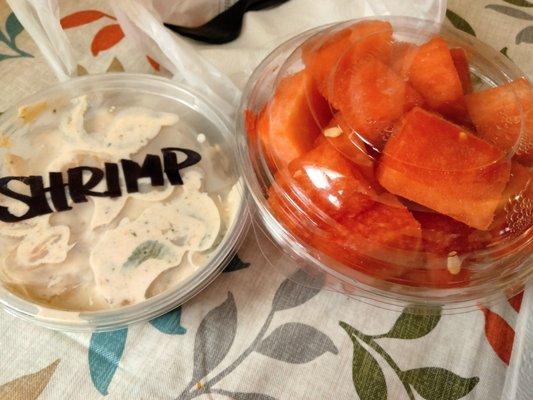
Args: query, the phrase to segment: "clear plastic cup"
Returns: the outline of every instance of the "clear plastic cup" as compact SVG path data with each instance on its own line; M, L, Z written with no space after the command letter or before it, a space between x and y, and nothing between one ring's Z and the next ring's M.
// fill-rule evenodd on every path
M412 18L388 17L356 20L313 29L283 43L261 63L250 78L240 105L238 124L241 169L259 214L256 230L270 239L261 241L273 263L288 271L301 267L311 275L322 275L330 288L387 308L399 309L413 302L429 309L443 306L446 312L461 312L521 291L533 271L533 257L531 141L531 87L519 69L505 56L470 36L455 29ZM495 87L506 89L486 97L483 91ZM478 109L484 103L493 106L493 114ZM502 126L486 122L502 114ZM486 127L508 134L492 137ZM423 128L431 137L420 136Z
M183 303L206 287L232 259L246 232L249 220L243 182L237 170L234 136L226 118L201 95L190 89L166 79L147 75L122 73L87 76L56 85L25 99L4 113L0 120L0 130L3 139L4 177L8 153L20 151L24 139L40 133L45 141L49 130L58 128L58 124L75 124L75 113L61 122L56 116L74 108L72 100L85 95L89 104L87 115L93 112L92 105L97 104L101 112L112 116L126 110L134 116L149 109L162 118L172 119L171 114L179 116L178 126L171 121L151 140L134 143L128 142L127 132L133 126L126 126L124 137L113 139L116 146L132 146L140 151L126 151L118 158L134 160L141 165L148 152L163 158L160 148L183 147L195 151L202 158L194 165L179 170L184 181L188 170L194 168L204 172L201 191L211 198L209 211L219 202L220 227L217 238L202 247L201 243L195 248L203 261L193 258L191 266L181 275L178 269L167 268L159 275L170 274L159 284L151 284L144 294L147 298L133 304L108 304L100 310L84 300L80 303L58 300L55 294L48 298L47 287L41 288L37 299L30 282L20 279L15 282L5 270L14 266L4 261L0 289L0 303L7 312L46 327L68 331L92 331L111 330L159 316ZM91 198L86 202L71 204L72 210L50 213L51 224L66 223L72 232L81 232L80 238L88 228ZM143 194L133 193L126 203L131 209L122 209L128 219L121 214L94 230L102 235L140 218L134 208L140 203L145 208ZM123 268L141 268L147 257L158 258L173 262L164 249L143 246L150 256L137 255L134 263L131 257L124 263ZM164 224L168 221L168 229L181 229L180 222L187 228L190 220L202 216L169 212L157 223ZM87 270L91 262L88 255L94 242L89 241L89 250L85 253L70 242L66 261L74 248L79 252L76 262L69 264L73 271ZM59 298L75 298L78 288L97 278L89 274L84 277L91 281L77 282L65 292L58 293ZM23 149L30 158L54 150L39 139L31 150ZM95 120L85 120L82 125L88 132L104 130L113 124L112 119L97 126ZM29 267L29 274L56 264L59 272L66 265L56 260L57 264L40 263ZM139 181L140 191L151 197L159 189ZM164 191L171 187L176 196L183 194L187 183L171 186L166 182ZM29 168L44 176L48 174L47 166L36 163ZM119 251L112 239L109 235L109 257L113 258ZM25 239L2 236L4 250L9 240L21 241ZM171 200L156 200L152 199L156 205L169 205ZM77 158L66 161L68 166L79 167ZM114 296L113 290L108 290L105 302ZM183 154L176 152L176 162L181 163ZM105 162L115 163L120 167L120 159L110 159ZM12 225L3 221L2 229L11 229ZM72 143L75 138L65 137L65 143ZM59 164L54 167L62 172L64 168ZM152 215L142 217L150 223ZM204 194L196 196L206 202ZM31 236L36 229L28 231L27 236ZM176 236L175 243L178 247L180 238ZM102 249L107 244L98 242ZM103 168L103 164L90 165ZM94 154L102 155L97 148ZM161 264L150 264L155 268ZM52 280L50 288L57 282Z

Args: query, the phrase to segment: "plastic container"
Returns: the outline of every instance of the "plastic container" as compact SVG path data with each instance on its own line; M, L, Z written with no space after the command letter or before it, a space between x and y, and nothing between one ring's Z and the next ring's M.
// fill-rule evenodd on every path
M533 249L531 164L516 172L514 165L519 155L531 151L531 137L527 129L529 107L524 109L521 95L531 96L530 87L521 93L513 87L508 92L507 105L515 111L514 121L507 121L515 130L515 142L505 151L487 139L480 142L473 133L482 136L473 122L455 109L456 104L438 103L439 98L427 95L428 85L450 84L445 74L441 80L420 75L451 63L447 60L419 66L431 58L414 61L420 49L411 53L405 42L421 45L438 33L450 48L463 48L469 74L464 74L464 64L454 62L457 84L462 91L468 91L461 78L469 77L475 93L519 79L524 75L510 60L476 39L457 30L417 19L401 17L383 17L381 27L369 26L375 18L352 21L313 29L289 40L272 52L258 67L249 80L239 110L238 128L241 169L256 206L258 217L257 232L269 238L269 242L260 239L266 256L288 272L303 267L308 273L304 283L326 280L326 287L389 309L400 309L413 302L428 310L444 307L444 312L463 312L521 291L533 272ZM421 122L439 138L437 145L409 138ZM439 158L439 150L448 149L453 132L459 155L450 152ZM510 196L506 205L501 201L511 179L519 186ZM485 188L480 182L490 182L492 199L487 200ZM378 96L380 107L366 100ZM427 97L410 93L414 86ZM446 188L457 205L447 201ZM395 43L390 47L390 25ZM414 75L412 65L418 65L418 76ZM480 199L493 202L486 208ZM387 87L378 95L379 84ZM432 49L443 47L440 41Z
M19 249L38 229L34 227L20 237L2 236L3 260L0 290L0 302L7 312L49 328L71 331L95 331L116 329L132 323L152 319L178 306L206 287L224 268L232 258L248 227L247 203L242 181L236 168L236 153L233 134L226 118L202 96L190 89L163 78L137 74L105 74L72 79L26 98L1 116L3 178L10 159L16 163L9 168L15 169L18 159L5 157L10 152L29 155L33 161L22 163L31 174L43 176L46 188L48 173L62 171L66 181L66 168L85 166L100 168L108 180L113 167L104 169L103 161L117 166L121 191L118 201L127 194L126 204L115 217L97 223L90 218L95 197L89 194L86 201L72 202L76 189L71 185L69 171L68 204L73 209L59 212L55 201L52 213L18 222L32 224L39 218L48 218L49 224L69 226L71 238L63 245L68 246L65 262L51 256L61 250L53 248L65 238L59 235L39 249L45 252L33 251L28 258L22 250L12 250L9 262L25 260L28 274L13 280L4 250L15 240ZM164 165L164 189L157 188L158 182L138 180L140 193L125 188L122 179L127 179L122 159L135 161L142 166L150 153ZM122 243L117 237L126 227L133 236L125 241L126 245L144 240L123 263L125 286L120 286L116 276L106 265L120 258ZM98 277L90 272L77 280L66 273L41 286L37 278L38 268L62 267L61 271L85 271L94 262L98 267ZM159 268L168 275L158 283L153 283L143 292L145 283L135 274L148 259L151 268ZM218 212L220 223L219 229L202 220L194 205L183 206L185 190L192 195L192 202L204 202L206 212ZM107 153L98 146L106 146L83 131L105 132L107 145L118 151L104 160L90 157ZM153 230L144 230L142 234L136 235L137 223L142 218L154 227L165 226L156 234L166 235L163 242L150 241ZM190 263L181 275L169 266L177 256L178 249L185 249L180 266ZM130 288L140 288L142 302L120 297L121 289L126 297ZM98 299L105 307L95 306L93 293L95 282L106 291ZM57 161L69 149L81 147L80 142L90 144L70 158ZM74 279L74 283L53 293L58 282ZM117 117L130 115L122 120L125 136L115 136L121 132ZM54 166L38 162L50 158L50 154L56 154ZM126 121L130 117L143 126L135 131L135 126ZM140 136L128 141L127 132L135 132ZM14 225L4 221L1 228L9 231ZM161 149L178 147L189 152L171 150L166 153ZM105 278L115 279L117 286L104 283ZM170 175L177 179L178 172L183 182L170 182ZM80 95L85 97L89 107L84 110ZM49 138L60 141L62 146L46 142ZM89 287L89 297L78 289ZM33 287L30 278L36 278L39 284ZM48 262L34 262L33 255ZM194 230L190 227L205 227L206 231ZM89 184L82 172L81 183ZM202 183L201 188L195 183L199 176ZM159 174L149 167L150 176ZM62 198L60 191L55 193L56 200ZM101 249L106 256L99 255L95 248ZM69 258L74 250L78 259ZM183 165L184 154L190 164ZM86 141L77 141L80 134ZM10 184L3 182L3 191ZM73 248L74 237L79 239ZM51 204L49 193L45 199Z

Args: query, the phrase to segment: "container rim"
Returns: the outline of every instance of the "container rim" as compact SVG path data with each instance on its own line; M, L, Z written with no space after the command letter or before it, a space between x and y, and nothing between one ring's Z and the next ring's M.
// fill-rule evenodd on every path
M452 313L468 311L478 306L480 301L491 302L499 300L505 290L505 296L510 296L522 290L521 284L533 276L533 259L529 257L520 270L507 277L507 280L498 284L494 282L483 286L438 289L426 287L418 288L412 286L395 283L388 284L386 289L365 283L345 275L329 266L322 260L330 258L314 248L314 253L320 254L320 259L312 254L303 242L286 229L274 216L270 211L263 188L273 182L273 176L263 159L253 161L252 152L246 131L246 110L259 111L254 109L251 100L257 89L257 83L265 73L277 71L282 64L275 64L281 59L283 52L289 56L306 40L328 29L335 27L341 28L346 25L365 20L385 20L395 23L404 23L419 27L421 23L434 27L438 26L433 22L410 17L383 16L375 16L328 24L308 30L286 41L273 50L259 65L248 80L242 96L237 118L237 134L241 173L244 178L256 209L260 225L289 259L315 268L320 272L333 277L342 283L353 286L356 292L355 296L376 305L388 308L396 308L415 303L432 308L443 305ZM509 59L477 39L449 26L439 26L439 30L453 41L473 45L490 55L492 63L501 70L507 79L525 75ZM533 244L532 229L527 232L529 238L524 245L529 247ZM333 264L343 265L335 260ZM486 82L494 85L496 82Z
M166 78L147 74L118 72L88 75L57 84L38 92L23 99L12 106L0 117L0 126L15 116L20 106L38 102L62 91L66 92L76 90L99 92L111 89L132 89L126 84L135 84L135 91L147 92L182 103L197 111L201 105L209 115L203 114L217 129L232 150L230 156L233 166L241 199L239 207L231 224L218 245L216 254L199 270L176 286L137 304L116 309L96 311L66 311L31 302L16 295L0 284L0 306L8 313L50 329L71 332L104 331L119 329L131 324L153 319L171 310L195 296L209 285L228 264L242 243L250 224L250 216L247 191L236 164L238 159L232 125L228 118L202 94L194 89ZM39 309L46 310L43 315L39 315ZM170 94L164 93L165 88Z

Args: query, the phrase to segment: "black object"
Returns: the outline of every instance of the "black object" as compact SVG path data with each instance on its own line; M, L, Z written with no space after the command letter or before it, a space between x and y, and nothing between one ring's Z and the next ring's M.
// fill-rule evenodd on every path
M22 216L12 214L8 207L0 206L0 222L18 222L38 216L72 209L67 200L66 187L73 203L80 203L87 202L87 196L106 197L117 197L121 195L119 180L118 163L105 163L105 169L95 167L83 166L67 169L68 182L64 182L61 172L49 172L49 186L45 187L43 176L9 176L0 178L0 194L20 201L28 205L28 211ZM168 147L161 149L163 156L163 163L158 155L146 154L142 167L135 161L124 159L120 160L126 183L127 193L134 193L139 191L138 180L145 177L151 179L152 186L164 186L164 173L167 177L171 185L183 185L180 170L196 164L201 161L201 155L190 149ZM17 192L7 186L12 181L18 181L27 185L30 190L30 195ZM92 190L105 178L107 190L102 192ZM187 158L179 163L176 152L184 154ZM83 175L84 170L91 173L89 180L85 182ZM50 207L47 193L49 193L55 210Z
M173 25L165 23L165 26L175 32L192 39L212 44L222 44L230 42L236 39L240 34L242 27L243 17L246 12L251 10L254 11L272 7L279 5L289 0L240 0L225 11L203 25L193 28Z

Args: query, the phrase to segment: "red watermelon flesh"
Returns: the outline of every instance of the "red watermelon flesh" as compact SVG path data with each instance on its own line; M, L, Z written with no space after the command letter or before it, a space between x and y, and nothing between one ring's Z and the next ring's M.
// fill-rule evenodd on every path
M390 65L394 72L395 72L403 78L408 78L409 70L413 62L415 56L418 50L418 46L408 42L394 42L392 48L392 52Z
M470 72L468 59L465 50L461 48L451 48L450 51L454 65L459 76L463 90L464 95L472 92L472 84Z
M380 149L389 136L393 125L403 114L414 106L422 104L423 100L413 88L383 62L372 56L368 56L362 59L354 59L350 57L343 58L339 63L330 93L327 97L335 108L339 109L344 124L357 132L376 148Z
M491 242L492 236L489 232L477 230L451 218L441 214L429 212L415 212L414 216L421 225L422 231L423 247L425 252L438 256L447 256L451 253L455 253L459 255L483 249ZM445 260L442 268L446 268Z
M419 225L409 212L393 195L387 194L378 196L350 161L344 158L326 139L319 141L317 147L305 155L293 161L286 169L277 172L275 184L270 188L268 202L275 217L289 230L306 243L353 268L385 279L394 276L399 276L415 263L419 262L420 230Z
M507 153L516 149L516 158L526 165L533 165L533 89L531 85L524 77L509 83L498 87L469 94L465 98L468 111L480 137L492 143Z
M424 268L418 268L408 271L398 282L416 286L438 287L442 288L463 286L469 283L471 273L467 266L460 265L458 270L448 269L448 262L461 262L461 256L470 252L483 249L491 242L492 236L489 232L477 230L451 218L441 214L429 212L413 212L414 216L421 226L422 232L422 249L424 253L425 263Z
M287 168L277 172L276 177L276 186L271 187L269 195L274 199L274 208L278 209L283 203L282 199L285 198L285 206L291 208L292 213L301 214L302 220L309 219L305 214L309 214L312 222L318 225L318 221L322 215L336 220L345 213L348 203L352 212L357 206L361 210L368 208L373 202L372 198L376 196L375 192L359 171L332 146L325 139L321 144L303 156L291 162ZM277 196L273 196L277 190Z
M413 108L397 126L393 135L386 145L377 169L378 180L383 187L392 193L398 195L453 218L477 229L486 230L492 222L501 195L509 179L510 164L499 149L439 116L418 108Z
M315 40L311 40L303 49L303 60L307 67L311 72L316 82L321 93L326 94L329 80L332 72L343 55L348 51L355 57L363 57L369 53L386 62L389 60L392 43L392 27L389 22L379 21L373 21L369 20L356 23L349 27L329 35L320 35Z
M271 167L287 165L288 163L312 149L315 140L322 128L331 118L330 108L325 100L318 92L313 80L308 71L304 70L294 75L283 78L280 82L272 99L261 112L256 123L256 129L266 154L271 161Z
M440 37L436 36L428 42L420 46L417 50L413 58L408 74L410 83L422 96L431 109L438 112L459 122L469 121L463 95L463 89L460 77L457 71L449 48L444 40Z
M509 235L515 236L523 233L533 225L533 169L525 167L517 162L513 162L511 168L511 177L500 199L497 210L495 220L490 228L499 234L498 239L503 239Z
M418 223L407 209L397 200L395 196L387 195L387 201L376 201L373 207L361 213L353 215L347 212L339 222L351 232L351 236L355 238L359 237L367 240L369 246L377 246L374 250L378 253L384 249L402 250L412 252L418 257L416 253L419 249L421 231Z
M374 163L367 151L364 143L355 132L348 127L344 122L344 119L338 114L333 117L333 118L323 132L323 136L328 140L331 145L345 157L349 160L353 162L366 179L370 181L374 181Z
M402 275L407 269L415 267L420 261L420 253L421 233L420 226L407 209L396 200L394 196L388 195L386 200L375 201L372 206L362 211L358 205L352 211L348 205L344 215L339 221L340 225L330 228L330 236L315 235L313 243L315 247L331 257L354 269L382 279L388 279Z

